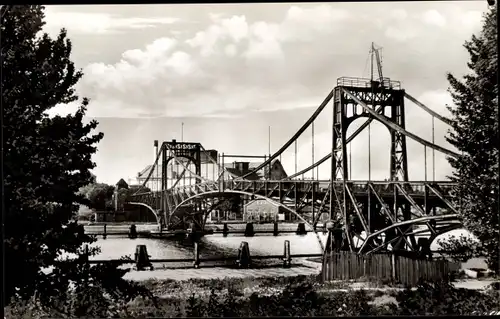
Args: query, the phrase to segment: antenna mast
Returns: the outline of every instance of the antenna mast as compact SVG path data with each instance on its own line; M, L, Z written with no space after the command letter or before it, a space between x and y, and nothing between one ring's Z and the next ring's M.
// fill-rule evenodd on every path
M370 49L371 59L371 81L373 81L374 75L374 68L373 61L374 63L374 58L376 59L377 67L378 74L380 83L383 84L383 78L382 65L380 53L379 51L383 48L380 47L375 49L375 45L373 41L372 43L371 50Z

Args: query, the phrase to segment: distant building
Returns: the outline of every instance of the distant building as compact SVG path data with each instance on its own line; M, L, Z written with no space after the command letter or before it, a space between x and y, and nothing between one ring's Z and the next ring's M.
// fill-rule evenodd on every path
M251 180L263 180L265 179L278 180L288 177L280 161L275 159L270 166L266 166L258 172L253 173L247 176L246 179ZM256 168L262 164L262 162L232 162L234 163L225 164L226 169L232 178L237 178L245 175L251 172Z
M288 177L280 161L278 160L274 160L271 164L270 173L269 170L269 166L264 167L265 175L266 177L272 180L280 180L285 178Z
M116 187L118 189L127 189L129 188L128 183L127 184L123 178L121 179L117 182Z

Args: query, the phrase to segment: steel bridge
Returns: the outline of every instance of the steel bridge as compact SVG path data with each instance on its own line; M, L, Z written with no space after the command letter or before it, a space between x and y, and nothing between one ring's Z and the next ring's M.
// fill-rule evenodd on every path
M405 101L408 100L442 122L451 125L450 120L438 114L405 92L400 83L381 76L379 80L343 77L337 80L337 84L311 116L284 145L261 164L237 177L229 173L220 158L214 158L198 143L167 141L158 146L156 159L152 167L161 167L161 175L156 179L159 184L158 190L137 193L129 199L129 204L145 205L157 216L160 229L204 228L207 216L229 198L237 197L247 201L265 200L296 216L312 230L326 217L330 230L326 250L338 249L355 251L366 254L387 250L410 251L415 252L430 251L430 244L439 235L462 226L457 217L459 201L454 191L454 184L448 181L409 181L406 139L410 138L424 146L452 157L458 157L456 153L426 140L405 129ZM388 181L359 181L350 179L348 165L347 145L366 128L374 119L389 129L391 138L390 159L390 177ZM333 121L332 130L332 147L325 156L299 172L278 180L271 178L270 167L281 154L292 146L309 127L314 128L314 122L320 113L331 107ZM330 159L331 175L329 180L300 180L300 176L315 169ZM217 172L210 178L202 176L201 159L202 155L217 168ZM362 116L368 119L351 135L347 137L347 129L352 122ZM168 168L174 163L182 167L182 173L172 178L172 171ZM195 181L187 185L180 185L180 181L188 175ZM422 238L417 241L416 236L424 233L430 236L427 240ZM152 168L144 184L154 179Z

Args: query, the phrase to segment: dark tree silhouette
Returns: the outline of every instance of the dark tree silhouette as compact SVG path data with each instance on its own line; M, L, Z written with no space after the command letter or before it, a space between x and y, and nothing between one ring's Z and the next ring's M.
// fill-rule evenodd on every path
M470 60L467 64L471 72L464 77L462 81L449 74L450 92L453 98L455 106L449 108L453 116L453 128L446 139L462 153L458 159L448 158L454 170L452 179L458 183L457 194L460 199L459 205L461 209L460 216L466 229L476 236L481 243L478 247L477 254L486 255L488 267L498 272L500 231L498 209L498 153L499 149L497 136L498 124L496 117L498 110L498 83L497 79L498 65L497 40L497 17L496 8L485 14L482 32L477 36L473 35L471 41L466 42L464 46L470 55ZM458 248L459 243L452 244Z
M82 76L82 72L75 69L70 57L72 46L63 28L55 40L41 32L44 24L43 6L33 5L29 6L4 6L0 7L1 27L2 90L4 161L4 233L5 265L4 297L8 301L14 296L19 300L34 296L45 305L53 302L55 296L66 296L70 282L74 283L80 293L91 282L94 287L101 287L112 296L118 296L122 290L128 295L135 293L132 285L120 278L125 274L114 265L97 266L90 269L74 261L56 262L63 252L78 253L84 244L91 243L94 239L84 234L84 228L72 220L80 204L89 204L88 200L77 191L94 180L90 170L95 166L90 157L96 150L96 145L103 137L103 133L93 133L98 124L95 120L85 125L83 120L89 100L83 99L78 110L73 115L49 117L47 111L57 105L79 101L73 87ZM49 267L53 267L52 271L42 271Z

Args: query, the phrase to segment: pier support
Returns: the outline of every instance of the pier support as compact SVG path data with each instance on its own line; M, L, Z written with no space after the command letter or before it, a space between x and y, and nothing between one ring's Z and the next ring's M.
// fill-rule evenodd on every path
M136 227L133 223L130 227L129 231L129 235L128 235L130 239L134 239L137 238L137 232Z
M276 222L274 222L273 236L278 236L278 223Z
M107 226L108 225L104 224L104 228L103 232L104 230L103 235L103 239L106 239L107 238L106 229L107 231Z
M223 226L223 236L226 237L228 235L229 231L227 223L224 223Z
M296 233L298 235L303 235L307 234L307 232L305 228L305 224L303 223L299 223L297 228Z
M247 223L246 226L244 236L247 237L253 237L255 233L253 225L253 223Z

